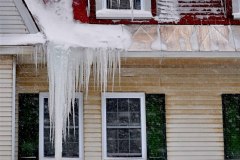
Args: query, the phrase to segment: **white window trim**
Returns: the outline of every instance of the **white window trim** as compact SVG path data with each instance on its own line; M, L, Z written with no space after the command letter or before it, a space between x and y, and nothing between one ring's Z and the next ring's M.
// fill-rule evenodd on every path
M153 17L151 11L151 0L141 0L141 10L135 10L134 8L133 13L131 9L118 9L120 10L112 9L107 9L107 5L106 0L99 0L97 1L96 2L96 18L99 19L133 19L131 18L140 19L149 19Z
M124 92L119 92L118 94L117 92L113 93L107 92L102 94L102 152L103 160L145 160L147 159L146 132L146 120L145 101L145 94L143 93ZM106 128L107 121L106 123L106 99L108 98L140 98L141 103L141 133L142 151L142 157L107 157L107 140L106 135L107 137Z
M240 0L233 0L232 3L232 7L233 9L232 14L235 20L236 19L240 19Z
M44 123L44 106L43 108L44 102L44 98L49 98L49 93L47 92L41 92L39 95L39 159L42 160L54 160L55 158L44 157L44 129L43 131ZM84 139L83 134L83 97L82 93L76 93L76 98L79 99L79 157L77 158L62 158L62 160L80 160L84 159L84 148L83 144Z

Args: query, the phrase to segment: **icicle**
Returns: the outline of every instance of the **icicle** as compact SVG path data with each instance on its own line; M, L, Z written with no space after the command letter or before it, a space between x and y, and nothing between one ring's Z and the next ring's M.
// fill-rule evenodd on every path
M47 60L49 83L49 91L50 95L49 100L49 111L50 123L51 129L55 129L53 136L55 137L55 150L56 158L60 158L60 154L62 150L62 146L60 145L62 138L66 140L67 130L69 126L69 114L72 113L73 117L73 124L75 125L74 109L75 99L75 92L83 88L86 92L86 96L88 93L88 89L92 67L93 67L93 74L96 84L101 87L101 90L105 92L107 88L107 83L109 79L114 77L115 71L120 65L120 54L121 50L104 48L95 49L87 48L65 48L64 46L53 44L55 43L49 43L47 49Z
M134 10L134 7L133 0L129 0L130 4L131 12L131 18L132 22L134 18L134 12L133 14Z
M157 6L158 14L160 14L156 17L156 21L157 20L161 22L178 22L180 19L180 15L178 9L179 11L178 7L179 9L178 5L178 1L174 0L158 0L157 2Z

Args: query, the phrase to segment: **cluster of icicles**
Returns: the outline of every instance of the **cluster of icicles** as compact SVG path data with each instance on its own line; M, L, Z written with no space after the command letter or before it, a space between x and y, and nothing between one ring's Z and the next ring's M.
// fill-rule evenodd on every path
M178 5L179 5L177 0L158 0L157 2L158 16L156 20L160 21L161 22L176 22L180 20L180 16L179 9Z
M115 49L108 49L100 48L102 49L84 48L66 48L61 45L57 45L53 43L49 43L47 46L47 60L49 83L49 109L50 123L52 127L56 129L55 133L63 132L63 137L66 138L69 115L72 109L74 113L74 108L72 104L74 104L75 98L75 93L81 90L86 91L86 95L88 94L88 90L90 75L93 75L94 81L94 86L97 86L101 91L105 91L107 87L107 82L110 77L114 81L115 72L120 69L120 53L123 50Z

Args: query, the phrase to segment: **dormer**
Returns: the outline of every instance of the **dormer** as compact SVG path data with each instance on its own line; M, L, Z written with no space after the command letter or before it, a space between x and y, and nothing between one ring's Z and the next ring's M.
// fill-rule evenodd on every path
M85 23L100 24L169 24L192 25L197 25L220 24L224 25L231 24L240 24L239 20L238 20L240 16L239 9L240 0L173 0L83 0L85 1L78 0L74 0L73 6L74 10L74 15L75 19Z

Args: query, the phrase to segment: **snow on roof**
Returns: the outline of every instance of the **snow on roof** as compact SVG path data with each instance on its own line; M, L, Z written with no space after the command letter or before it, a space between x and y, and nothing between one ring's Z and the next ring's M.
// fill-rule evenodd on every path
M42 33L38 33L34 34L1 34L0 37L1 37L0 40L0 45L4 46L21 45L30 45L39 44L43 44L45 43L45 39Z
M121 25L100 25L86 24L82 24L73 20L72 4L72 0L62 0L58 2L51 3L45 4L40 0L25 0L28 7L38 23L40 27L46 36L47 40L48 41L56 43L65 45L65 47L75 47L98 48L113 48L122 49L126 50L131 43L131 38L127 30Z

